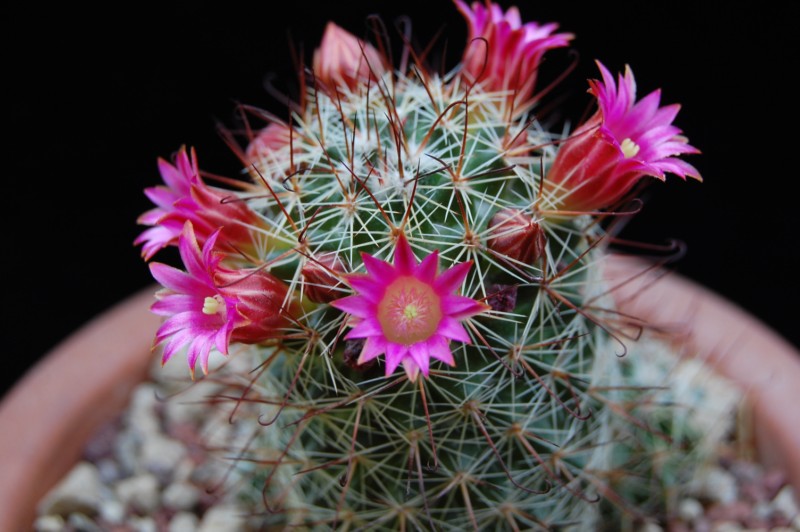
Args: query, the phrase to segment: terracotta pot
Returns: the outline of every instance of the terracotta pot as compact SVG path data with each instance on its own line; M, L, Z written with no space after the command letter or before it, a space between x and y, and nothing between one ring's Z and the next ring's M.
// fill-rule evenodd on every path
M29 530L40 498L78 461L83 447L96 428L123 410L134 386L144 379L152 361L151 340L160 320L147 311L155 289L151 288L134 295L89 323L61 344L27 374L8 394L0 405L0 454L4 461L0 484L0 531ZM721 373L740 385L751 399L761 460L767 465L785 467L796 490L800 494L800 361L800 352L757 319L710 291L677 275L667 275L654 284L650 275L622 284L615 292L622 311L642 318L654 324L683 328L685 333L674 338ZM609 261L608 276L612 283L630 280L632 273L642 271L642 263L616 257Z

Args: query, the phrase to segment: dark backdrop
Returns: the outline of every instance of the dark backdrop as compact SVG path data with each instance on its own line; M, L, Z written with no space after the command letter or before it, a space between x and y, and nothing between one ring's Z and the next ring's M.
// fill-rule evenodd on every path
M232 176L238 171L237 162L215 132L215 122L233 124L235 101L280 111L284 108L264 90L265 75L275 73L278 86L290 91L294 77L288 42L303 43L308 58L329 18L356 33L363 34L365 16L378 10L389 24L402 13L411 16L418 41L425 43L441 28L452 67L467 36L464 23L448 1L418 3L351 1L344 12L332 2L283 2L288 16L227 1L213 8L194 5L149 8L119 5L114 13L64 5L56 8L12 7L3 18L17 33L4 32L3 85L6 93L3 117L5 190L3 349L5 367L3 389L66 335L117 301L152 282L132 242L140 230L134 219L149 206L141 188L159 183L155 158L168 156L183 143L197 147L203 169ZM576 5L570 2L520 2L523 19L560 22L562 30L573 32L580 63L558 90L566 96L567 116L577 117L588 103L585 79L596 76L595 57L617 72L628 62L635 71L641 95L661 86L664 102L684 105L676 123L704 153L691 158L706 179L703 185L674 178L649 188L644 211L628 226L624 235L657 243L674 236L686 242L689 252L676 268L745 307L800 346L800 327L796 326L798 241L795 212L798 106L796 86L788 80L797 60L798 38L789 12L763 1L740 10L722 2L651 3L615 1ZM560 67L569 61L563 54L547 64Z

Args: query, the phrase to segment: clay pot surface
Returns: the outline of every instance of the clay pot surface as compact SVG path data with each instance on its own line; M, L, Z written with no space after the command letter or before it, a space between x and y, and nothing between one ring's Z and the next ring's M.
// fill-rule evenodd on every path
M83 448L96 429L126 408L132 389L145 378L153 356L151 344L160 319L148 311L156 288L149 288L135 294L91 321L54 349L9 391L0 406L0 454L3 460L3 473L0 477L0 531L30 530L38 502L79 459ZM638 317L659 328L668 329L684 351L707 361L715 370L737 383L746 393L752 407L760 459L765 465L785 468L796 492L800 493L800 365L800 351L753 316L718 295L678 275L668 274L655 281L652 272L636 276L648 268L638 260L612 256L607 262L607 275L622 312Z

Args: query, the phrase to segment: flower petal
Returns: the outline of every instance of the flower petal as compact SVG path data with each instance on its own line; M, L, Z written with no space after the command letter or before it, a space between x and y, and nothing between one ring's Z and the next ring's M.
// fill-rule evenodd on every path
M467 343L472 342L466 331L460 322L450 317L444 317L439 324L436 332L443 337Z
M361 321L352 329L349 332L345 337L346 339L365 338L375 336L383 336L383 332L379 323L374 317L370 317Z
M360 295L352 295L332 301L330 304L335 308L348 313L359 318L367 318L375 314L376 310L375 303L368 300Z
M399 275L413 275L415 269L417 265L416 259L410 246L404 234L400 233L396 244L394 260L394 265L396 270Z
M366 363L375 358L386 351L387 345L385 338L378 336L374 336L366 339L364 345L357 361L359 365Z
M438 277L434 283L435 290L441 295L451 294L460 288L472 265L471 261L461 263L457 264L446 270Z
M408 354L408 347L404 345L390 342L388 342L387 345L385 361L386 365L385 371L385 375L388 376L392 374Z

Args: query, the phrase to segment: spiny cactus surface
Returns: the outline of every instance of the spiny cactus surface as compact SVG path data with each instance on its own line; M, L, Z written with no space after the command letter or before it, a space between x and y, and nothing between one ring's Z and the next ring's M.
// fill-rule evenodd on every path
M471 32L460 64L445 77L427 69L418 51L406 46L397 65L383 51L381 32L371 44L330 23L309 69L301 73L302 90L284 122L271 113L250 110L267 123L257 131L248 126L245 148L237 150L246 178L209 185L193 150L182 148L173 162L159 161L164 184L146 191L157 207L139 219L149 227L138 240L148 260L165 246L178 245L184 269L151 262L152 274L164 287L152 309L167 318L156 336L165 361L180 352L207 374L210 355L253 356L253 372L228 379L230 389L217 399L235 408L243 401L260 406L254 436L245 449L231 449L250 486L243 494L262 506L259 518L265 525L343 529L547 529L590 525L665 511L663 491L689 474L679 447L692 445L699 435L676 410L675 399L644 378L631 346L644 324L614 311L612 288L603 281L602 263L609 243L608 222L636 211L632 190L643 177L700 177L694 168L676 156L696 151L672 124L677 106L660 107L658 91L637 100L631 70L616 78L599 62L601 79L589 82L598 111L569 136L546 131L537 114L536 75L542 55L567 45L572 37L551 24L521 23L517 9L455 1Z

